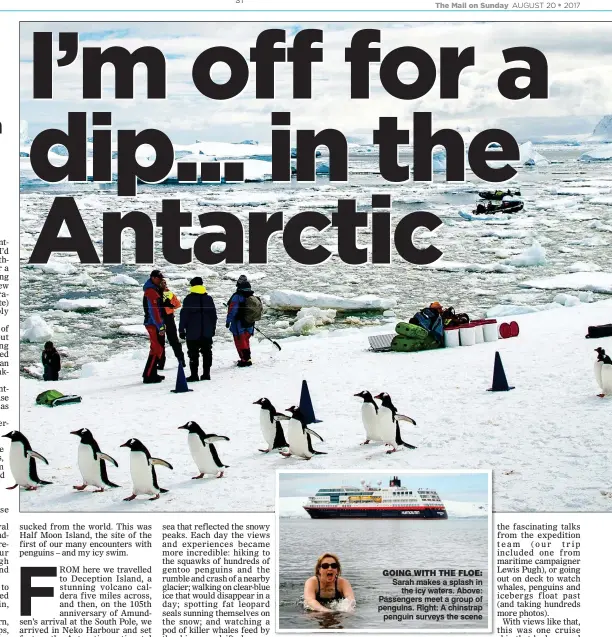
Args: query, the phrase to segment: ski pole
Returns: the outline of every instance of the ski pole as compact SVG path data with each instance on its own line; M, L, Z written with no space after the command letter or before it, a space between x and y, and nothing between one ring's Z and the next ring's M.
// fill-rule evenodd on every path
M258 332L265 338L271 342L278 350L278 351L282 351L282 349L280 345L275 341L262 332L261 330L254 325L254 329ZM228 307L226 303L223 303L224 307Z

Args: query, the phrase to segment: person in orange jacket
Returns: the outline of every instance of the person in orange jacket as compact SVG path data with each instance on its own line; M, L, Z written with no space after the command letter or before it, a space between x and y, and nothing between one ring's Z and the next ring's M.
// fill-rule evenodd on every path
M180 299L172 292L168 288L166 280L162 279L160 287L162 294L162 306L164 311L163 318L167 339L180 365L185 368L185 358L181 343L178 337L174 314L175 310L181 307ZM163 369L165 362L165 355L159 368Z

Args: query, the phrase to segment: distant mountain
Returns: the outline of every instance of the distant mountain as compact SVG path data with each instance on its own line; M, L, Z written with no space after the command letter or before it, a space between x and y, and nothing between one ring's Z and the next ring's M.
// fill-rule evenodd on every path
M612 141L612 115L605 115L599 122L596 126L592 133L592 137L607 141Z

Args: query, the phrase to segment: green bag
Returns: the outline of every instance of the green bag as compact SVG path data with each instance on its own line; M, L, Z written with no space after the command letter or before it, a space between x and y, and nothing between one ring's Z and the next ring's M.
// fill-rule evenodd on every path
M391 350L398 352L408 352L421 351L439 348L440 344L436 340L429 332L420 326L405 322L401 322L396 325L395 330L397 334L391 343Z
M36 404L53 407L64 404L78 403L82 401L82 397L75 395L64 395L60 392L56 390L47 390L36 397Z

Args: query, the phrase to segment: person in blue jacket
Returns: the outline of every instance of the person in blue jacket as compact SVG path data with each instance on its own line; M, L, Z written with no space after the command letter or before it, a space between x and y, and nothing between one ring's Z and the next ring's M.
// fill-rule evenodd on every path
M241 275L237 282L237 289L228 302L228 310L226 320L226 327L232 332L235 346L239 356L238 367L247 367L252 365L250 345L250 338L254 332L254 325L250 325L244 322L241 317L246 299L253 294L249 281L245 275Z
M185 298L180 312L179 331L180 338L187 341L187 350L190 368L190 375L186 380L191 383L200 380L210 380L210 371L212 364L212 351L213 339L216 330L217 316L216 309L213 299L207 292L201 277L194 277L190 282L190 292ZM201 379L198 375L199 361L200 355L202 356L203 372Z

